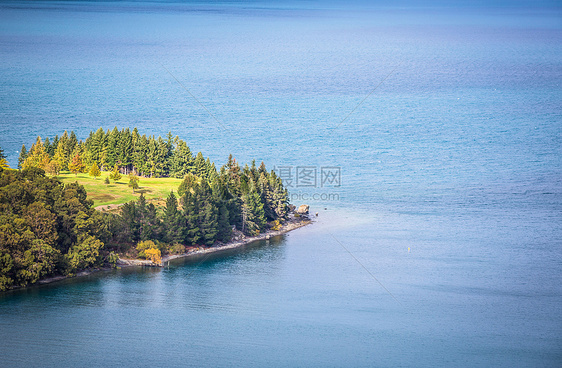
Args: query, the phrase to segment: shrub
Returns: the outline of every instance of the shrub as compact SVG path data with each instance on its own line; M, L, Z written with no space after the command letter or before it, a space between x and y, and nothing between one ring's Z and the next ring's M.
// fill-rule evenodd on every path
M155 248L150 248L144 251L146 258L159 265L163 264L162 263L162 259L160 250Z
M142 241L138 243L136 248L138 252L138 257L143 258L147 258L146 250L153 248L157 248L156 244L151 240L147 240L149 241Z
M271 224L271 229L275 231L276 231L280 230L282 225L279 220L274 220Z
M186 249L184 245L179 243L175 243L175 244L169 246L169 253L174 254L182 254L186 252Z

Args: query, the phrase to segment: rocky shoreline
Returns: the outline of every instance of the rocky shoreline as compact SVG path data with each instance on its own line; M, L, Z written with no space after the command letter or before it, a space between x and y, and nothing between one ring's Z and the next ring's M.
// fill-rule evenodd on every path
M135 259L119 259L117 265L121 267L143 266L156 267L161 267L166 264L171 260L187 258L233 249L238 248L256 241L269 239L271 237L277 236L307 225L312 222L308 217L304 216L296 218L292 217L278 230L270 230L253 237L247 237L243 235L238 236L228 243L216 245L209 247L196 248L183 254L169 255L162 257L162 262L160 265L149 260Z
M195 248L192 250L182 254L163 256L161 264L157 264L149 260L137 259L119 259L116 265L120 268L137 267L161 267L170 261L176 259L190 258L212 253L238 248L256 241L269 239L269 238L280 235L307 225L312 223L309 217L304 214L298 217L292 215L282 226L279 230L270 230L253 237L247 237L243 235L238 235L230 242L209 247ZM40 280L36 284L29 285L25 288L57 282L68 279L87 276L100 271L110 271L114 268L101 268L97 269L84 270L79 272L73 276L66 276L60 275ZM13 291L22 288L14 288Z

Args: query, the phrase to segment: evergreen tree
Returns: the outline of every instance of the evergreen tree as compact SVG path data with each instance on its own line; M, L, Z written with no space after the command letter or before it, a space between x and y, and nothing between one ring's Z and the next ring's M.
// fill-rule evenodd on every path
M74 131L71 131L70 138L69 136L68 143L68 149L72 152L74 151L78 143L78 140L76 135Z
M149 240L156 240L159 236L158 231L159 227L159 222L156 213L156 207L152 204L147 204L146 200L142 192L137 202L136 211L139 227L139 238L144 241Z
M206 245L212 245L216 240L218 229L218 210L214 203L211 189L206 181L203 181L196 189L196 194L199 199L200 207L198 223L200 231L201 241Z
M201 152L198 152L196 156L194 161L194 165L195 175L204 180L208 180L207 174L207 170L204 157L203 156Z
M193 161L193 157L191 152L189 148L186 143L182 140L178 140L171 157L170 162L170 175L176 178L182 178L189 173L194 171Z
M156 163L155 172L158 177L162 177L169 176L169 161L170 153L168 145L166 141L165 141L159 136L156 142Z
M283 185L281 178L277 177L273 169L270 174L269 181L270 193L271 197L268 199L270 208L274 210L277 219L286 220L289 210L289 194L287 189Z
M144 134L143 136L136 138L136 142L134 147L133 160L133 165L143 176L147 174L150 169L149 164L147 159L148 149L148 139Z
M57 159L62 165L63 170L69 169L68 166L73 158L73 152L75 147L71 145L71 143L67 131L65 131L61 137L57 146L57 150L58 150L60 146L61 153L58 153L59 157ZM56 156L58 151L56 150L55 154Z
M55 136L51 145L51 151L47 153L51 156L55 156L54 155L58 147L59 139L58 135L55 135Z
M118 153L117 155L118 163L120 163L120 166L124 168L126 175L131 169L133 149L132 140L132 136L129 129L127 128L120 132L120 138L118 142Z
M273 194L270 187L269 181L267 177L267 172L261 172L259 177L258 184L258 191L260 195L261 200L264 206L264 212L267 220L270 221L277 219L276 213L273 207Z
M148 164L148 172L151 178L156 172L157 170L158 159L156 139L155 141L154 137L150 137L148 141L148 145L147 156L146 160Z
M23 167L23 164L28 155L27 149L26 148L23 144L19 155L17 168L20 169L24 168Z
M185 176L185 177L178 189L178 195L181 197L188 192L190 192L194 195L196 187L201 183L201 179L190 173Z
M217 236L216 234L217 239L223 242L227 242L231 239L232 235L232 227L229 221L230 217L226 204L221 203L218 209Z
M242 211L243 215L243 224L242 231L250 235L254 236L260 233L265 228L266 222L263 204L260 197L255 188L254 182L250 179L250 191L242 197L243 203L243 207Z
M52 156L52 154L50 154L51 148L52 150L50 141L48 137L46 137L44 143L43 142L45 152L47 155Z
M137 243L140 239L140 228L139 217L137 214L137 207L133 201L121 205L120 217L119 215L120 224L118 226L118 230L116 233L121 240L126 242L133 243Z
M163 227L163 237L165 242L172 243L178 243L184 240L184 228L182 224L182 217L178 207L177 198L172 190L170 194L167 198L166 203L164 210L162 225Z
M96 163L99 162L101 163L105 161L104 154L107 150L107 141L104 130L100 127L94 134L93 139L90 150L91 150L91 157ZM103 164L100 165L103 167Z
M7 169L5 168L9 168L9 166L6 158L8 157L4 154L4 152L3 150L0 146L0 168Z
M107 133L107 154L106 161L109 166L112 167L117 164L118 160L118 145L120 134L118 129L115 126L112 131Z
M197 190L194 190L194 192L187 190L181 198L183 210L183 214L184 240L185 244L193 245L197 245L200 239L199 218L200 209L200 205Z
M268 175L268 173L265 165L263 161L262 161L258 169L258 173L261 175L262 173L266 175L267 177Z

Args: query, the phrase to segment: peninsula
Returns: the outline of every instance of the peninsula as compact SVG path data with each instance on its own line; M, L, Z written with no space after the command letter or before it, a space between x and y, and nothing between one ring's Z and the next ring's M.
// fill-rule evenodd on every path
M4 164L0 168L0 291L78 275L93 269L132 265L160 265L171 259L235 248L256 240L280 234L310 223L304 213L295 213L289 202L288 192L276 171L268 171L264 163L240 166L232 154L220 169L200 152L194 156L185 142L169 133L166 138L142 135L136 129L104 130L100 128L83 142L72 132L44 140L39 136L28 152L23 145L17 171Z

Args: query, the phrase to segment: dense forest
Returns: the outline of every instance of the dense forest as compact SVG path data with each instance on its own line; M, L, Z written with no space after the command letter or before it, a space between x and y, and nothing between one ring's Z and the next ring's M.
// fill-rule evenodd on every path
M115 263L119 254L147 258L157 261L166 253L184 253L189 246L212 246L218 242L228 242L235 232L253 236L269 228L277 229L288 217L288 193L281 180L274 171L268 172L263 162L258 167L255 162L242 168L231 155L220 170L200 153L194 157L186 143L169 133L167 139L140 136L136 128L132 132L128 129L92 132L85 142L79 141L73 131L51 140L38 138L28 151L22 147L17 170L9 169L0 148L0 290L31 284L43 278L56 275L71 275L80 270ZM150 203L141 194L137 200L122 205L115 212L101 212L95 210L83 187L77 183L63 185L55 176L62 171L86 172L98 167L131 176L170 176L184 178L176 192L172 191L161 206Z

